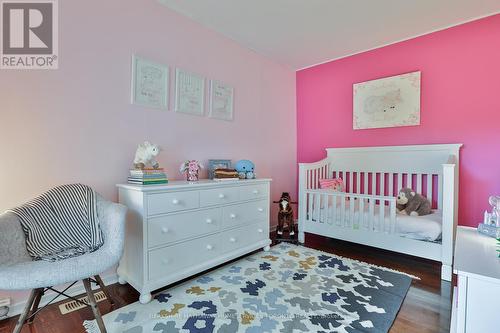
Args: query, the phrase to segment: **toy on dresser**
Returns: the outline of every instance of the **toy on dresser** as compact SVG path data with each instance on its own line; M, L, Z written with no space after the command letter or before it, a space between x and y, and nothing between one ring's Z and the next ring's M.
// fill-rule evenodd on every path
M155 169L159 169L159 163L155 160L161 150L159 146L146 141L139 145L136 151L134 159L134 167L137 169L144 169L150 167Z
M490 204L492 208L491 214L487 211L484 212L484 219L483 223L487 225L490 225L500 227L500 196L490 196L489 199L489 204Z
M479 232L488 236L497 238L500 237L500 196L489 196L489 203L491 206L491 213L487 211L484 212L484 216L483 223L478 224L478 230Z
M199 171L204 168L203 167L203 166L199 161L195 160L188 160L181 164L180 168L179 170L181 174L185 175L187 181L192 182L198 181L199 179Z
M133 163L133 168L129 172L128 183L139 185L159 185L168 183L168 179L163 167L162 169L156 159L161 150L160 147L147 141L139 145L136 151Z
M240 160L235 164L235 168L239 175L240 180L241 179L252 179L256 178L255 170L255 166L254 163L249 160Z
M295 236L295 232L294 217L293 210L291 206L293 204L297 204L297 202L292 202L290 196L288 192L283 192L279 201L273 201L279 204L278 216L277 239L279 241L283 241L298 242ZM282 237L285 227L287 226L289 238Z

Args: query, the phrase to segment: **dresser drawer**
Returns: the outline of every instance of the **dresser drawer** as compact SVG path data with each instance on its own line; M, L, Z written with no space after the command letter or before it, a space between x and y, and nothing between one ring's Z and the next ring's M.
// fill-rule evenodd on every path
M223 207L223 220L222 225L224 228L236 226L255 222L259 220L268 220L269 214L269 209L267 200L261 200L259 201L240 204Z
M217 232L221 224L222 212L222 208L216 208L201 211L181 213L177 214L152 218L148 219L148 247L153 247L189 238L194 237L213 232Z
M221 254L220 234L217 234L188 241L178 244L155 250L149 251L149 280L154 280L164 278L169 275L174 275L186 268L198 265L216 257Z
M267 198L268 194L268 186L265 184L259 184L255 185L245 186L240 187L240 200L249 200L259 198Z
M223 250L224 251L228 252L236 249L245 247L263 240L269 239L269 225L266 219L266 222L261 222L226 231L221 233L221 237L220 244Z
M156 193L148 196L147 201L148 215L153 215L173 212L192 209L199 207L199 193L196 191L186 191L184 192Z
M217 189L203 190L200 191L200 206L203 207L236 202L239 200L239 189L236 187L222 187Z

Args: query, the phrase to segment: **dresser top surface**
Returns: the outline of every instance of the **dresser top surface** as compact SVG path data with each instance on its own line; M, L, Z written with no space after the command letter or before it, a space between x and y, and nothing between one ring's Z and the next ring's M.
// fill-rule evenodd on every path
M116 186L119 188L143 192L160 191L162 190L199 188L223 186L237 186L257 184L264 183L268 183L272 181L272 179L266 178L257 178L259 179L216 181L207 179L203 179L196 182L191 182L179 180L169 181L168 184L156 185L146 185L124 184L117 184Z
M500 279L500 259L497 254L497 242L494 238L478 233L477 228L465 227L458 227L455 247L454 268L454 272L462 275L471 275L495 279Z

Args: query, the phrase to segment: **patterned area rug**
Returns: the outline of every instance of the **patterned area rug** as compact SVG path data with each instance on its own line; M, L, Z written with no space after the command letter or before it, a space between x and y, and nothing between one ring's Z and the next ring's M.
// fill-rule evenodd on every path
M275 332L388 332L410 286L412 277L402 273L303 247L286 244L271 247L271 251L257 253L156 295L149 304L143 305L137 302L114 311L103 317L109 333L138 333L157 332L164 333L203 332L230 333L239 332L252 333ZM98 332L95 321L88 321L83 324L89 333Z

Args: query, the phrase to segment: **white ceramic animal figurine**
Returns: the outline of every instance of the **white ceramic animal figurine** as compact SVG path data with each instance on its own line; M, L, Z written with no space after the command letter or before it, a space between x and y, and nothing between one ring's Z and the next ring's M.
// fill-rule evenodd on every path
M151 167L155 169L159 168L159 163L155 160L160 151L160 147L147 141L139 145L136 151L134 161L134 167L137 169L143 169L147 167Z

